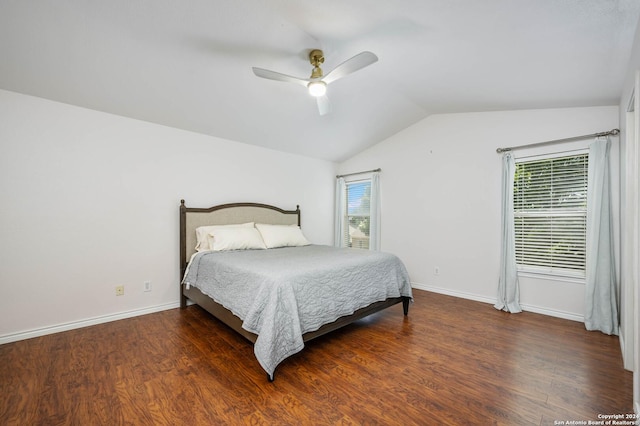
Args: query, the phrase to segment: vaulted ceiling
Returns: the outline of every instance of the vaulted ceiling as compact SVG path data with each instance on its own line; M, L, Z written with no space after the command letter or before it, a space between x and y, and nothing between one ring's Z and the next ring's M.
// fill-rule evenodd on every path
M173 1L117 0L0 0L0 88L241 142L338 162L435 113L610 105L618 104L640 11L639 0L350 0L254 0L248 1L204 0ZM310 77L309 50L320 47L325 53L324 73L365 49L378 55L379 61L329 85L332 113L320 117L315 102L302 86L258 78L251 72L254 66L304 78Z

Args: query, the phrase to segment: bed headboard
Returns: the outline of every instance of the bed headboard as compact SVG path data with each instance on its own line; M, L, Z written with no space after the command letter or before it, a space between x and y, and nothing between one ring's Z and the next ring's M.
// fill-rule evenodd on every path
M195 251L196 241L196 228L205 225L218 225L237 224L251 222L281 225L300 225L300 210L298 205L295 210L284 210L274 206L255 203L233 203L204 208L189 208L185 206L185 201L181 199L180 212L180 269L182 278L188 261Z

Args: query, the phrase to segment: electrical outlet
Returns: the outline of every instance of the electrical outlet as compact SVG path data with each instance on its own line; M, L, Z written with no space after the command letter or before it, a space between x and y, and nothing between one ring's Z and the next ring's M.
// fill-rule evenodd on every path
M150 292L152 289L151 285L151 281L145 281L144 284L144 292Z
M124 286L122 285L120 286L116 286L116 296L120 296L124 295Z
M440 269L437 265L434 269L434 275L439 275L440 273Z

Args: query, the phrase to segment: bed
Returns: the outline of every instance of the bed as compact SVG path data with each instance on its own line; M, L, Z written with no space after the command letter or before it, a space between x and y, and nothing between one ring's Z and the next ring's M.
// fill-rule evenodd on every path
M182 309L191 300L254 344L254 352L269 381L273 380L276 367L286 358L303 349L304 343L386 308L401 303L406 317L412 296L410 282L404 266L397 257L387 253L314 245L305 240L300 228L301 216L299 206L294 210L285 210L270 205L254 203L233 203L204 208L189 208L181 199L180 212L180 269L182 278L180 296ZM236 246L238 234L242 236L242 246ZM261 236L260 241L251 240L256 233Z

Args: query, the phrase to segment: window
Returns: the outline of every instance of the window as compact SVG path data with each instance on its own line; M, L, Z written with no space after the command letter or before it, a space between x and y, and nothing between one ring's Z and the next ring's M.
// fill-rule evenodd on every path
M371 193L371 180L360 180L362 181L346 182L346 199L345 218L344 237L343 246L348 247L365 249L369 249L370 237L370 225L371 213L370 209Z
M516 259L519 271L565 276L585 277L586 225L587 189L588 167L588 152L576 155L527 161L516 161L514 188L514 212Z
M347 247L374 250L380 250L381 221L380 194L380 168L366 172L352 173L348 175L337 176L336 183L335 222L334 244L339 247ZM369 175L365 178L345 180L345 176L360 175Z

